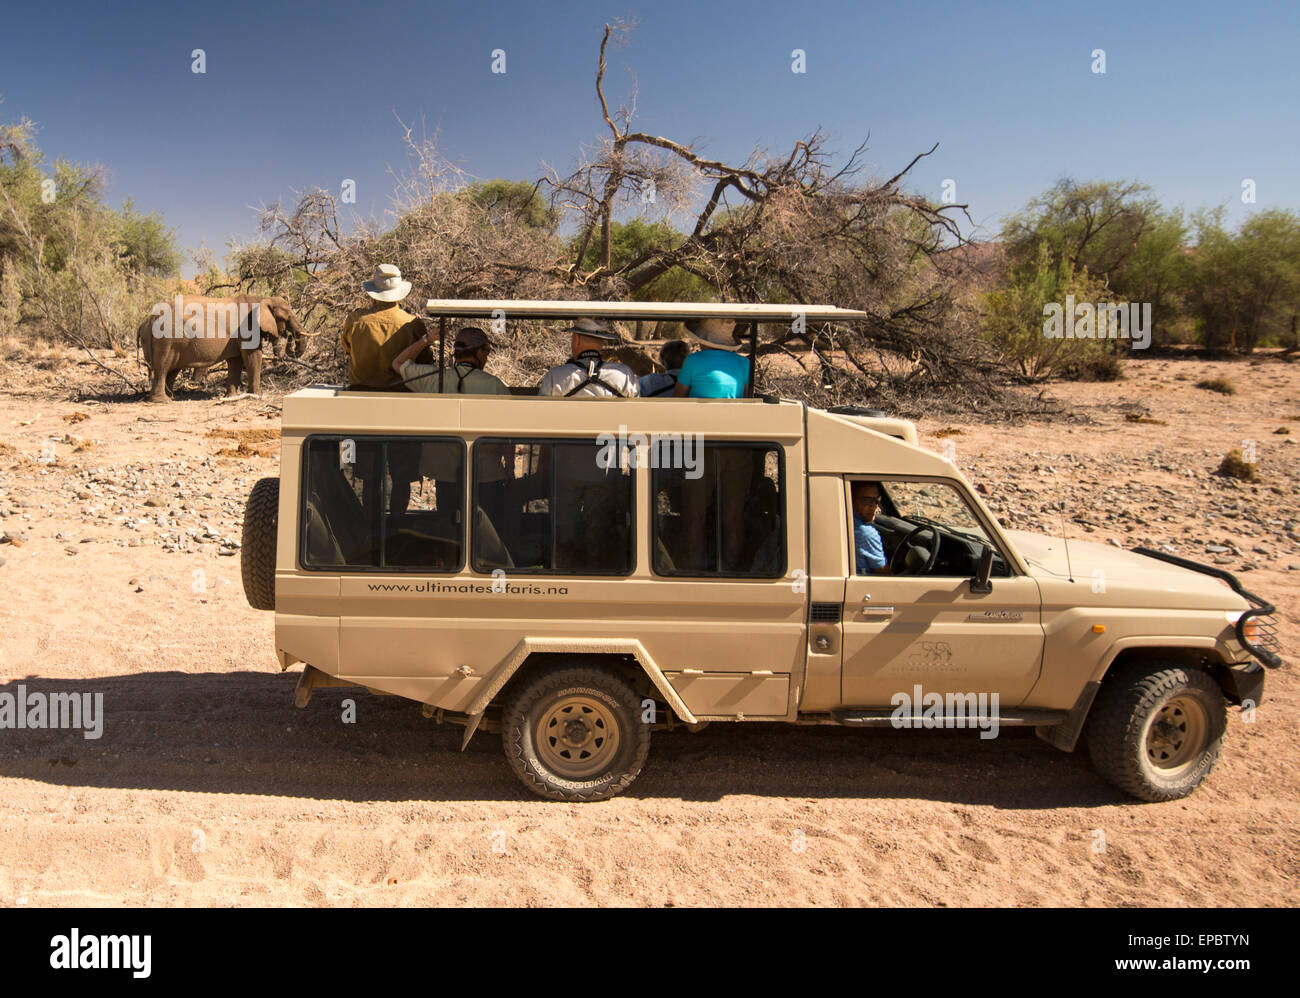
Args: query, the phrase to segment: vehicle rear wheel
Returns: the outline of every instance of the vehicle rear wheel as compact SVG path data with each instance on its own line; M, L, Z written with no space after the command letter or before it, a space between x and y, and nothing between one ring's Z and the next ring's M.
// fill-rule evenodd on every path
M1226 707L1222 692L1213 678L1201 670L1168 663L1144 663L1131 665L1104 681L1089 723L1088 745L1094 767L1110 784L1139 799L1156 802L1186 797L1203 781L1217 761L1226 727Z
M255 610L275 610L275 572L279 493L279 478L263 478L254 484L246 504L240 549L242 581L247 601Z
M617 795L631 784L642 769L649 750L650 728L640 720L640 700L633 686L618 673L599 667L575 666L539 674L523 683L507 704L503 719L503 744L508 761L519 779L533 792L548 799L570 801L597 801Z

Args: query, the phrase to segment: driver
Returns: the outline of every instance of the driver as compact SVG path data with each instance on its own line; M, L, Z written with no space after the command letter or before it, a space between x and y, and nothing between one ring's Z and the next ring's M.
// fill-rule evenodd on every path
M881 499L881 488L879 482L859 481L851 484L855 559L855 573L859 575L874 574L888 574L887 561L880 532L873 524Z

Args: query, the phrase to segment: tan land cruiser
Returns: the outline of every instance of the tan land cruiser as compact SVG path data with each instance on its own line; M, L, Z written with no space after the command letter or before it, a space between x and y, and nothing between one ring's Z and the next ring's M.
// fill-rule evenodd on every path
M275 612L275 645L282 669L303 665L296 703L305 707L315 686L355 686L420 702L427 717L465 724L464 746L477 728L500 731L509 765L528 788L547 798L575 801L606 799L629 787L646 761L652 729L727 720L908 728L969 727L988 739L1006 725L1028 725L1059 750L1072 751L1083 735L1100 776L1134 797L1157 802L1186 796L1206 777L1221 750L1228 703L1248 709L1261 701L1264 669L1279 666L1270 606L1224 572L1152 550L1129 550L1004 530L951 461L918 445L915 425L865 409L824 410L753 393L742 399L536 397L530 387L502 396L362 392L315 385L284 399L279 478L257 481L247 502L242 573L250 605ZM866 315L830 307L635 303L430 301L427 313L446 334L447 320L733 318L753 332L763 323L854 323ZM874 530L881 568L858 552Z

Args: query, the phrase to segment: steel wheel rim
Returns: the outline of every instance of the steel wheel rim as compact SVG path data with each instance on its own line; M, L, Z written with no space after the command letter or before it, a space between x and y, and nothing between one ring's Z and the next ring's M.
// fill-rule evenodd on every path
M1191 697L1179 696L1169 700L1154 714L1147 728L1144 747L1148 764L1164 777L1177 777L1196 763L1204 749L1209 720L1202 705Z
M605 770L617 754L620 742L617 720L606 704L591 697L576 695L563 698L543 713L536 726L536 743L539 759L550 770L562 778L572 780L586 779Z

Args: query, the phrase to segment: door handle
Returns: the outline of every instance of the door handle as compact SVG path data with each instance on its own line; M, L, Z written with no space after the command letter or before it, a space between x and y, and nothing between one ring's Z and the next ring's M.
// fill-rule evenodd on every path
M895 612L895 606L877 606L863 605L860 610L864 616L875 617L885 617L892 616Z

